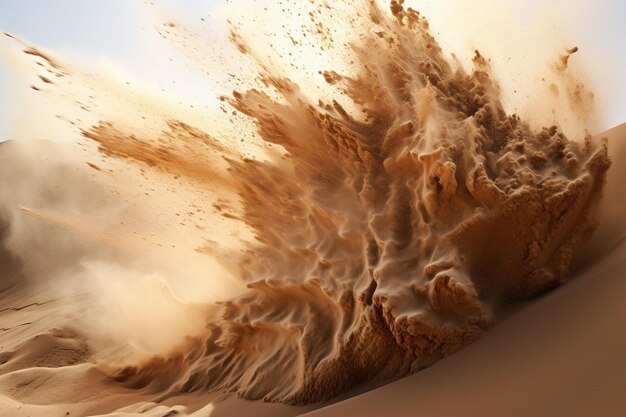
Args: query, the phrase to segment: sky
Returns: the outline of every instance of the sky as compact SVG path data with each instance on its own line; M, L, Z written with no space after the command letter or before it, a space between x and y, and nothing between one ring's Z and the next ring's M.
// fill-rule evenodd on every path
M63 57L87 66L97 66L116 73L122 78L144 81L156 88L167 82L170 90L172 78L177 78L178 90L188 101L193 101L192 92L197 81L169 62L162 54L156 43L145 41L149 37L156 39L155 20L148 17L142 0L0 0L0 31L9 33L45 49L49 49ZM0 120L0 141L8 139L11 114L16 111L12 95L16 91L10 87L24 88L13 75L10 68L2 62L0 54ZM194 21L210 12L219 0L160 0L159 4L170 14L186 21ZM178 78L176 70L182 71Z
M151 80L156 84L177 77L176 68L163 66L159 50L147 46L146 36L154 35L154 29L146 15L142 0L0 0L0 29L78 61L106 63L110 68L126 76ZM579 2L548 0L509 1L508 6L522 21L533 22L549 8L554 16L552 25L566 37L585 46L588 59L587 71L595 72L596 79L605 84L597 93L603 106L603 128L626 121L626 78L621 75L626 65L626 22L626 0L580 1L590 6L575 13ZM6 65L0 61L0 140L7 139L11 115L20 110L15 108L11 87L15 80L10 74ZM196 21L213 9L220 0L159 0L159 4L170 13L187 20ZM462 0L440 0L437 2L424 1L424 11L436 29L438 21L453 20L454 9L461 10ZM178 93L192 100L200 101L204 98L195 91L193 77L181 72ZM475 30L504 30L490 21L490 15L473 16ZM489 1L476 0L487 6L482 8L489 10ZM495 10L501 2L490 0ZM232 0L245 7L246 0ZM468 14L464 8L460 13L464 20ZM440 8L431 4L444 4Z

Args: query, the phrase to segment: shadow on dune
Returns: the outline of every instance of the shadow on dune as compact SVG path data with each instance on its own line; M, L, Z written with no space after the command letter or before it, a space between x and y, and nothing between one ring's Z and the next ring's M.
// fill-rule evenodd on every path
M10 228L8 220L5 218L5 214L0 211L0 292L12 287L17 281L19 277L21 268L19 260L7 249L6 242ZM12 145L7 142L2 142L0 145L0 162L2 164L4 151Z

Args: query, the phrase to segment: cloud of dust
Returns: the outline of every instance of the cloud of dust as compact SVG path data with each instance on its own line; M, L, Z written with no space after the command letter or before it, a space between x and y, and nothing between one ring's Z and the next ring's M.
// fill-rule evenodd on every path
M228 22L233 49L211 64L227 74L217 116L153 101L149 96L64 64L36 49L24 48L52 85L47 97L73 97L69 105L86 112L84 117L71 112L65 119L81 136L79 153L66 158L46 151L53 164L36 163L28 151L4 168L20 179L0 197L10 227L6 246L39 274L64 276L73 293L88 293L95 302L81 325L99 351L102 367L120 382L132 387L154 384L169 392L215 389L234 391L245 397L293 403L325 400L365 381L395 378L420 370L482 336L511 301L528 298L566 282L575 252L594 230L596 209L610 164L605 143L587 134L594 129L593 98L571 67L575 49L529 47L512 96L510 80L496 78L497 70L507 67L474 50L469 60L444 54L427 20L402 1L391 1L388 10L378 2L363 0L354 4L317 2L298 5L260 2L249 16L226 4L217 14ZM166 21L158 31L191 57L206 55L188 27ZM272 28L258 37L257 27ZM48 189L54 184L62 185L54 194ZM226 58L238 50L235 61Z
M180 345L186 338L203 331L211 309L207 304L240 293L242 285L207 255L197 251L206 241L198 232L202 227L207 233L230 234L235 247L237 231L227 225L213 224L202 208L206 203L195 188L181 186L174 181L127 164L105 161L94 146L82 137L80 127L94 125L101 117L101 108L120 109L106 113L128 129L138 120L159 132L159 126L166 126L160 113L179 114L168 103L159 104L152 98L124 91L117 81L103 76L88 75L71 65L52 57L54 52L41 52L25 42L7 36L2 48L5 61L17 72L15 102L22 114L13 120L11 140L0 144L0 216L3 274L1 288L15 287L22 292L45 286L51 294L68 299L68 316L73 318L69 325L78 327L87 335L96 359L105 358L108 365L134 362ZM198 165L198 173L206 186L209 170ZM163 198L170 190L177 193L178 200ZM146 123L147 118L159 119L159 124ZM134 110L124 110L122 103ZM143 129L147 137L151 129Z
M3 225L2 244L3 276L2 289L13 286L18 291L32 291L44 287L50 295L67 299L68 325L78 327L88 338L97 361L104 357L107 366L137 361L180 345L187 337L201 334L210 313L207 303L236 293L233 285L207 285L207 272L216 274L216 268L199 264L200 272L189 265L195 260L187 256L177 258L175 250L161 251L149 247L142 236L136 235L139 225L133 221L133 208L123 200L123 195L112 193L105 177L85 163L85 153L71 144L46 141L10 141L0 145L0 218ZM188 271L175 273L185 267L197 274L203 274L204 285L196 285ZM151 216L149 211L139 209L143 215ZM168 238L168 242L183 243Z

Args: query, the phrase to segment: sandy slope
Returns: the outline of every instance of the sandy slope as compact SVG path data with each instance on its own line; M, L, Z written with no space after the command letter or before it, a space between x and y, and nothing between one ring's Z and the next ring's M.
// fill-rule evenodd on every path
M500 324L483 339L424 371L365 394L308 414L312 416L379 416L383 415L408 416L586 416L594 415L611 416L623 415L626 405L626 334L623 330L623 320L626 314L626 244L622 243L606 260L585 272L570 284L546 296L512 318Z
M623 320L626 314L626 243L619 243L624 236L624 196L619 179L624 177L623 153L626 124L608 132L614 163L610 176L601 224L593 241L583 254L577 277L569 284L551 293L499 324L481 340L422 372L358 396L321 408L319 404L306 407L297 407L246 401L218 393L185 395L159 401L159 394L148 389L129 390L111 382L95 366L87 343L68 318L68 305L89 307L88 297L69 299L53 296L45 290L33 291L15 283L20 267L5 250L0 250L0 416L52 416L123 415L162 416L188 415L201 416L288 416L297 415L319 408L308 415L333 416L425 415L506 416L604 415L617 417L626 407L626 335L623 331ZM590 264L589 260L600 256L603 260Z

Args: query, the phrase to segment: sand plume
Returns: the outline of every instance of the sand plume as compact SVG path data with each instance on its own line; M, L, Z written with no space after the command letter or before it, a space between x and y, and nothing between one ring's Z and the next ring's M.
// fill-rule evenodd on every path
M160 392L227 390L247 398L294 403L326 400L362 382L387 380L418 371L479 338L491 326L507 303L531 297L565 282L575 251L595 228L594 212L610 164L606 144L588 136L568 137L558 125L532 129L528 121L505 111L487 58L476 51L470 71L445 55L429 30L428 22L416 11L394 0L388 12L372 1L363 1L364 10L357 20L368 23L351 44L352 70L331 68L319 73L335 96L314 98L301 82L274 68L233 28L232 41L259 69L257 87L237 89L222 99L225 107L252 122L264 157L246 157L217 139L215 135L173 118L160 122L167 127L150 136L112 118L81 129L82 135L97 144L102 155L172 178L181 179L222 197L212 205L217 216L225 217L251 233L236 250L208 240L201 249L246 283L244 294L221 302L206 317L206 328L189 335L180 345L123 368L106 369L117 380L130 387L151 387ZM331 6L321 4L311 12L314 31L322 46L333 44L332 31L318 15ZM581 86L576 94L566 96L576 110L591 104ZM567 77L567 63L573 48L558 62L555 76ZM29 48L26 53L45 59L54 70L62 70L58 62Z
M571 140L555 125L534 132L523 119L505 112L487 60L477 50L469 73L445 57L419 13L392 0L390 16L373 3L367 3L371 30L353 45L358 71L344 76L334 71L323 72L324 79L350 100L349 108L336 101L311 101L292 80L263 69L260 75L267 87L234 92L227 102L254 121L260 139L281 149L268 150L268 160L228 158L229 170L243 208L236 214L253 232L254 238L240 255L219 253L248 282L247 294L223 303L221 319L209 323L206 337L181 347L182 353L123 370L116 377L132 386L174 379L173 390L225 389L247 397L294 403L325 400L363 381L395 378L423 368L478 338L493 323L500 308L513 300L530 297L564 282L575 250L594 228L593 208L600 195L608 165L606 146L588 137ZM117 134L102 124L84 133L113 156L126 142L110 140ZM240 51L255 56L247 46ZM206 251L221 251L211 245Z

